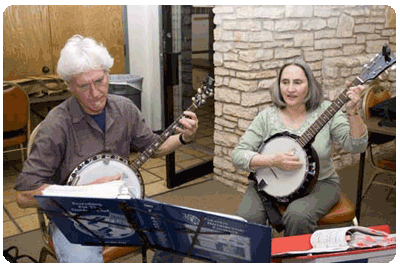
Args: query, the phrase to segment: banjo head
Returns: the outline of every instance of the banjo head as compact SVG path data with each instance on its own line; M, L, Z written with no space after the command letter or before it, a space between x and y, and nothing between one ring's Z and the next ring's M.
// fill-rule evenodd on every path
M318 158L315 162L314 156L317 158L316 154L311 153L311 157L309 151L314 149L311 148L304 148L298 143L295 135L277 134L268 139L260 151L260 154L265 155L273 155L278 153L292 151L299 159L303 164L300 168L293 170L282 170L278 168L265 168L255 171L255 177L259 186L266 194L279 203L288 203L298 198L306 193L308 189L316 180L318 176L314 176L315 171L318 170Z
M84 185L92 182L97 179L102 177L113 176L117 174L121 174L121 179L127 183L130 195L135 198L144 199L144 184L140 173L135 169L130 166L128 160L119 156L111 154L99 154L85 160L76 167L71 173L67 181L67 185Z

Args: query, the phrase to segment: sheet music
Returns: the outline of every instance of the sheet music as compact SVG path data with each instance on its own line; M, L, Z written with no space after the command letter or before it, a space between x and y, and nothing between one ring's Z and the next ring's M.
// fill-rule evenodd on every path
M128 188L129 188L125 181L121 180L117 180L113 181L99 184L95 184L78 186L58 185L51 185L42 191L42 195L47 196L53 196L76 197L104 198L128 198L132 197L127 195L129 193Z
M309 250L297 251L283 252L276 255L289 254L308 254L313 253L334 252L343 251L354 248L364 248L378 246L386 246L396 244L396 234L389 234L385 232L371 229L366 227L358 226L352 226L348 227L336 228L318 230L311 235L310 242L313 248Z

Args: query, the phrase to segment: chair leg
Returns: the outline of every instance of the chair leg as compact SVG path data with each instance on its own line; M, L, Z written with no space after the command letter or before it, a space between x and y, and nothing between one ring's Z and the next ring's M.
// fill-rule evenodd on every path
M386 202L387 201L391 193L391 192L395 189L391 188L386 198ZM396 186L396 183L393 185Z
M22 161L23 162L25 162L24 149L23 144L20 144L21 153Z
M378 175L382 172L376 171L375 172L371 177L370 182L369 180L368 185L365 190L363 194L362 193L361 201L363 200L366 194L372 185L373 182L377 176Z
M47 256L49 255L55 259L56 260L57 260L56 255L48 249L46 247L42 247L41 251L40 252L39 259L39 263L44 263L46 259Z
M358 222L357 218L355 216L353 219L353 224L354 226L358 226L359 225Z

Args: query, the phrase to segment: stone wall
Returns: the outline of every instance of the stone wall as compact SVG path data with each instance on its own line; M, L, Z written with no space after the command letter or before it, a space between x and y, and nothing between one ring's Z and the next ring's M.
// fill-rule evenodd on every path
M214 141L215 145L214 168L214 178L234 187L240 191L244 191L247 183L247 173L233 166L231 160L232 151L255 116L272 102L268 91L275 81L279 67L289 58L300 56L308 62L318 80L323 86L326 99L332 99L344 89L345 80L353 80L359 74L361 67L381 49L383 44L389 44L394 53L396 49L395 11L387 6L216 6L212 9L215 14L214 21L216 27L214 31L215 101L215 124ZM340 168L353 164L359 159L359 155L351 155L335 147L335 165ZM390 71L381 82L395 95L395 71Z

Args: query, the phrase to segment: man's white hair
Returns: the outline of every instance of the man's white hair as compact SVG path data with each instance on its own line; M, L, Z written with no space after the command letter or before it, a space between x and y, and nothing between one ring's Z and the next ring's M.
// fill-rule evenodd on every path
M113 65L114 61L105 47L100 43L91 38L78 35L73 35L67 42L61 52L57 67L57 73L64 81L69 82L72 78L74 76L78 74L93 70L100 70L109 71Z

